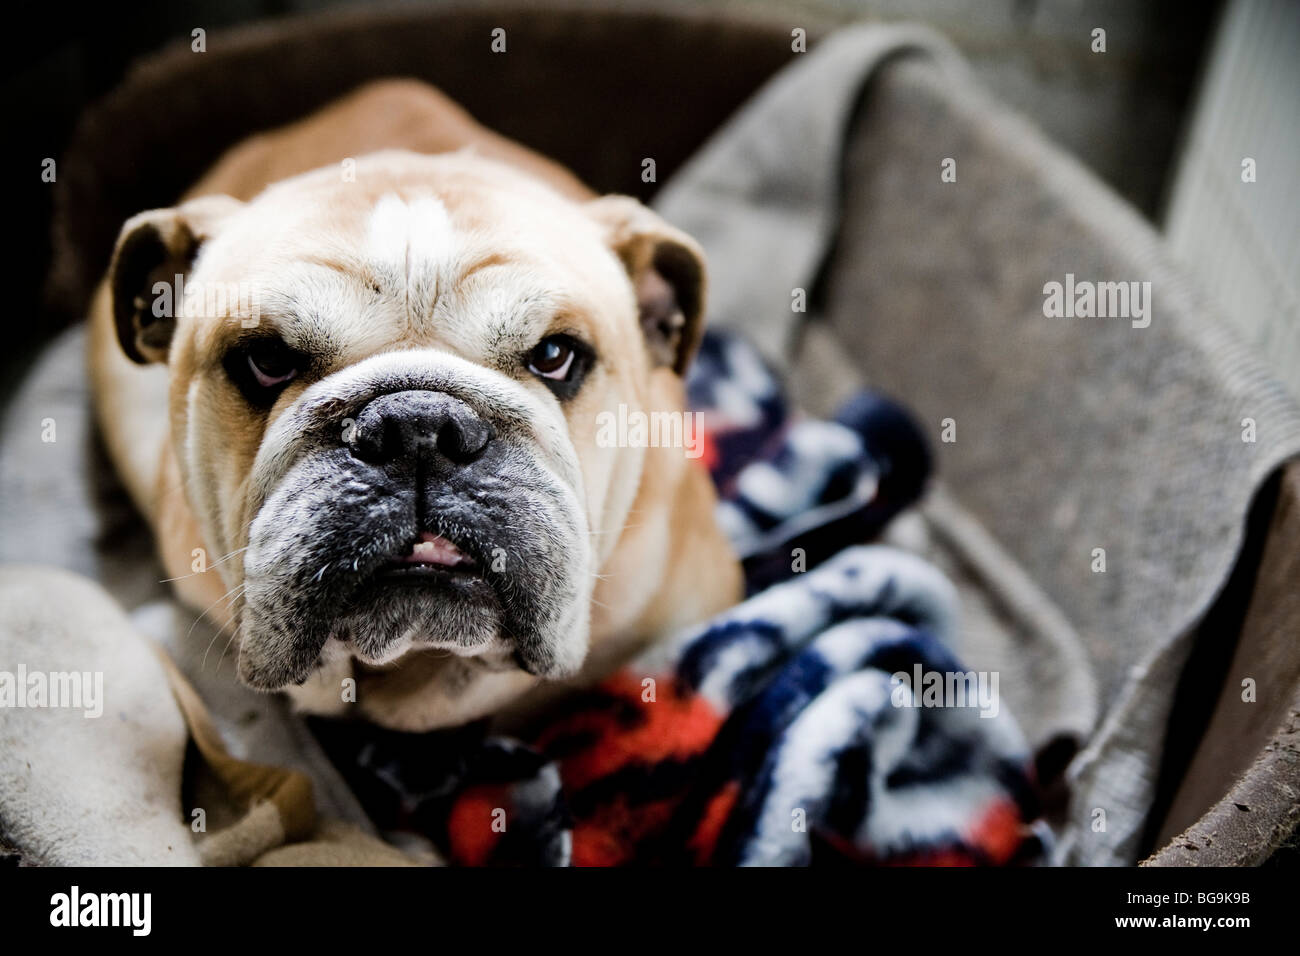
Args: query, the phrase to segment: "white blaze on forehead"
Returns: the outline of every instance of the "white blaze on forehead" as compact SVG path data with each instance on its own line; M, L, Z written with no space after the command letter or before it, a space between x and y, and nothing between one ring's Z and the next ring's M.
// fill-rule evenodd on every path
M442 202L434 196L425 196L408 201L393 193L382 195L375 205L368 222L366 255L378 274L385 280L385 293L397 288L403 289L409 317L428 316L439 290L439 275L453 257L455 250L454 231L450 216Z

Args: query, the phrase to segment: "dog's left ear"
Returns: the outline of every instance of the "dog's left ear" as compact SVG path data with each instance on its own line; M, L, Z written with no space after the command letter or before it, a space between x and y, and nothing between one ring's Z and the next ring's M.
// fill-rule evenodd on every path
M588 212L606 229L606 240L626 268L635 289L641 324L652 359L656 365L670 365L678 375L684 374L699 344L703 329L706 277L703 251L691 237L672 226L638 201L628 196L610 195L587 203Z
M177 207L151 210L136 215L125 223L118 237L108 272L115 322L121 347L128 357L139 364L165 361L176 323L173 315L154 315L155 286L159 282L171 285L175 275L187 276L202 244L213 236L224 220L244 204L226 195L212 195L195 198Z

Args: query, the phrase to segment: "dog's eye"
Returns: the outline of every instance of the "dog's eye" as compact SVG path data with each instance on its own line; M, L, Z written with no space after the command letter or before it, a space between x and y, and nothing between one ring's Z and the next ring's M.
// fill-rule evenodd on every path
M524 365L535 375L560 399L568 398L576 394L595 359L595 355L589 346L575 338L563 336L546 336L524 356Z
M285 385L299 375L305 364L305 357L276 338L265 338L234 349L227 355L224 362L227 373L249 401L255 404L268 404Z
M545 337L525 355L523 361L529 371L540 378L558 398L567 399L576 393L593 361L594 355L590 348L578 340L568 335L559 334Z
M551 336L541 341L530 353L528 359L528 367L531 372L544 378L563 382L568 378L574 364L576 353L571 343L561 336Z
M276 339L272 345L257 345L250 349L247 355L247 362L258 384L266 389L286 383L295 377L299 370L296 363L297 357L291 353Z

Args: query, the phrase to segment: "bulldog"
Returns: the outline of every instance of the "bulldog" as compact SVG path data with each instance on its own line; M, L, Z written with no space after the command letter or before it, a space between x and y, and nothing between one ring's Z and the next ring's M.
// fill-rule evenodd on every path
M292 125L235 146L173 207L143 212L126 222L92 306L89 366L99 422L112 463L155 534L163 564L181 599L229 629L242 682L262 691L285 691L305 712L360 715L387 728L422 731L505 711L542 684L598 678L648 642L727 607L741 596L740 567L713 518L715 498L708 474L679 447L604 447L596 427L601 411L682 412L683 374L701 335L706 269L698 244L630 197L594 195L567 170L483 128L438 91L410 80L372 84Z

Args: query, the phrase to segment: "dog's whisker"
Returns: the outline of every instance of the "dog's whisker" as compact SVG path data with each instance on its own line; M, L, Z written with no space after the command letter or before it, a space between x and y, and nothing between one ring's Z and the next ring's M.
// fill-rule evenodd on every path
M233 626L234 621L228 621L218 626L205 651L204 657L200 669L201 672L206 669L206 662L212 646L215 642L228 628L232 628L232 635L236 633L238 629ZM195 625L191 625L191 632L198 621L196 618ZM220 660L217 664L219 668Z
M234 640L237 635L237 630L232 630L231 634L219 658L216 668L219 671L225 656Z
M250 546L245 547L234 550L210 563L203 571L193 572L191 574L178 576L161 580L159 583L171 583L177 581L184 580L205 573L212 568L216 567L238 554L245 552Z
M599 535L615 533L621 533L626 530L638 528L644 526L643 524L629 524L617 529L599 530L589 530L585 533L589 535Z
M246 587L246 583L242 582L216 600L197 616L187 632L186 638L187 642L198 623L215 607L224 601L228 603L238 599L243 593ZM206 669L206 662L212 645L229 624L222 624L214 635L205 651L204 657L200 668L201 672Z

